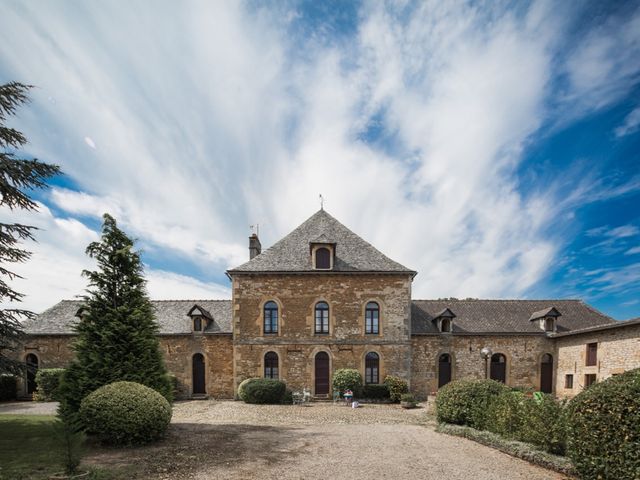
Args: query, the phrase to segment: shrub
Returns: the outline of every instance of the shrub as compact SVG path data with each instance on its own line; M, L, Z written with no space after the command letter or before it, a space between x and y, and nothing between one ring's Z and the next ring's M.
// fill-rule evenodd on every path
M586 480L608 478L640 478L640 369L635 369L620 375L612 377L596 384L576 396L568 405L568 452L581 478Z
M416 404L417 403L415 398L413 394L409 393L406 393L401 395L401 402L410 403Z
M519 391L513 391L505 390L495 397L488 407L486 414L485 429L510 439L518 439L522 430L523 416L527 399L524 394Z
M290 388L286 388L283 396L281 400L281 403L287 405L292 405L293 403L293 393L291 389Z
M524 442L530 443L548 452L560 455L564 455L566 447L567 433L567 420L565 403L557 401L550 395L543 395L542 400L539 402L531 398L526 398L523 406L522 417L519 434L517 439Z
M284 382L272 379L259 378L257 379L253 379L246 384L243 389L246 403L261 404L278 404L282 402L286 392L286 386Z
M0 375L0 401L15 400L17 396L17 378L13 375L2 374L4 375Z
M247 401L246 399L245 388L247 384L255 380L259 380L259 378L248 378L250 379L246 379L239 384L237 392L237 395L239 399L246 402Z
M393 376L387 376L384 381L384 383L387 387L389 389L391 401L395 402L399 402L403 393L408 393L408 383L403 379L399 377Z
M81 421L88 433L96 435L102 442L115 445L134 445L141 444L156 440L163 435L169 424L172 413L170 404L159 392L138 383L124 381L112 383L99 388L90 394L82 400L79 415Z
M363 382L361 374L355 369L339 369L334 372L332 384L334 391L339 391L341 395L347 390L352 390L354 397L360 397L362 390L362 384Z
M62 368L51 368L49 369L39 369L36 374L36 379L37 391L35 392L34 399L38 401L55 401L59 400L58 391L61 382L62 376L65 370Z
M484 429L487 419L487 412L493 400L502 393L509 390L505 385L493 380L455 380L442 387L438 392L436 399L436 414L439 422L466 425L478 429Z
M368 384L363 387L362 392L362 398L374 400L375 399L390 399L390 394L388 386L384 384Z

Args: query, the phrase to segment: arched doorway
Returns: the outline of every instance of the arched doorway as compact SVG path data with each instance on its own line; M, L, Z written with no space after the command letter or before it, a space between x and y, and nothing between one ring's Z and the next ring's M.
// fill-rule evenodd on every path
M506 383L506 359L505 355L498 353L492 355L491 359L490 374L490 378L499 382Z
M447 353L439 355L438 370L438 389L445 385L451 381L451 356Z
M31 395L36 391L37 387L36 380L36 376L39 365L39 361L38 357L34 354L30 353L25 357L25 361L27 369L26 376L26 380L27 395Z
M541 369L540 390L544 393L552 394L553 386L553 359L552 355L547 353L542 356L541 363Z
M329 374L330 368L329 355L325 352L318 352L315 357L315 395L329 395Z
M193 394L206 394L205 383L205 363L204 356L199 353L195 353L192 358L192 376Z

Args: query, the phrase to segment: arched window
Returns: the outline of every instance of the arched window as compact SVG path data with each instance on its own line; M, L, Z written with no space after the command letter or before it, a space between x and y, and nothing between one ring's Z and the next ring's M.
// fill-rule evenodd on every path
M448 333L452 332L451 331L451 320L448 318L443 318L441 322L441 332Z
M379 305L375 302L370 302L366 304L365 313L365 334L379 334Z
M329 305L325 302L318 302L315 307L315 334L329 334Z
M273 301L267 301L264 306L264 334L278 334L278 308L277 304Z
M451 381L451 355L444 353L439 356L438 367L438 388L442 387Z
M25 358L26 368L26 373L27 383L26 381L27 393L28 395L33 394L36 390L37 387L36 382L36 377L37 371L39 367L39 360L37 356L32 353L28 353Z
M194 315L193 320L194 331L202 331L202 317L200 316L195 316Z
M372 352L368 352L365 358L365 384L379 384L379 354Z
M492 355L491 359L490 376L491 379L504 383L506 383L506 359L505 355L498 353Z
M316 250L315 255L315 269L330 269L331 266L330 251L328 248L321 247Z
M279 362L277 354L274 352L267 352L264 357L264 378L275 379L279 379L279 369L278 362Z
M553 332L555 328L555 319L552 317L547 317L544 322L545 330L545 331L549 332Z

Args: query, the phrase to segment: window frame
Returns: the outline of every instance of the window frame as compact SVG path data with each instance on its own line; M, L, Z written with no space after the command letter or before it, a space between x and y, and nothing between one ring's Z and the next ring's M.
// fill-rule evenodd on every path
M329 304L325 301L317 301L314 307L314 334L319 335L328 335L330 332L329 322L330 320L330 309ZM317 328L320 326L320 329Z
M365 385L376 385L380 384L380 356L377 352L368 352L365 356Z
M199 315L197 315L193 317L193 331L198 332L202 332L203 330L203 317Z
M449 317L445 317L441 319L440 327L441 333L451 333L452 331L452 321ZM448 328L444 329L445 323L445 321Z
M584 376L584 388L587 388L596 383L597 383L597 374L593 373L586 373Z
M593 342L586 344L585 366L597 366L597 358L598 342Z
M322 270L330 270L332 262L331 259L331 249L325 246L321 246L316 248L314 252L314 263L315 269ZM322 251L323 253L322 260L326 260L326 266L320 266L319 261L319 255ZM324 252L326 252L326 259L324 256Z
M279 380L279 357L277 353L273 351L269 351L264 354L263 359L263 378L270 379Z
M572 374L565 374L565 384L564 388L567 389L573 389L574 379L574 375Z
M268 300L263 306L263 335L277 335L279 328L279 308L278 303L272 300Z
M380 335L380 307L378 303L374 301L370 301L365 306L365 335ZM375 305L375 307L370 307L371 305Z

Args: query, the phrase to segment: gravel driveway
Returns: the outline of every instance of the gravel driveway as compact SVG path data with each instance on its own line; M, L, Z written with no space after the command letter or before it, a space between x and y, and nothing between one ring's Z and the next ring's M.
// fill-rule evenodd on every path
M176 402L171 428L166 439L152 446L125 450L106 450L87 459L91 463L116 466L136 465L138 478L207 480L212 479L322 479L333 478L355 480L376 478L468 480L473 477L488 480L540 480L561 479L565 477L468 440L436 433L424 409L404 410L394 405L371 405L356 409L324 403L314 404L308 407L247 405L240 402L222 401Z

